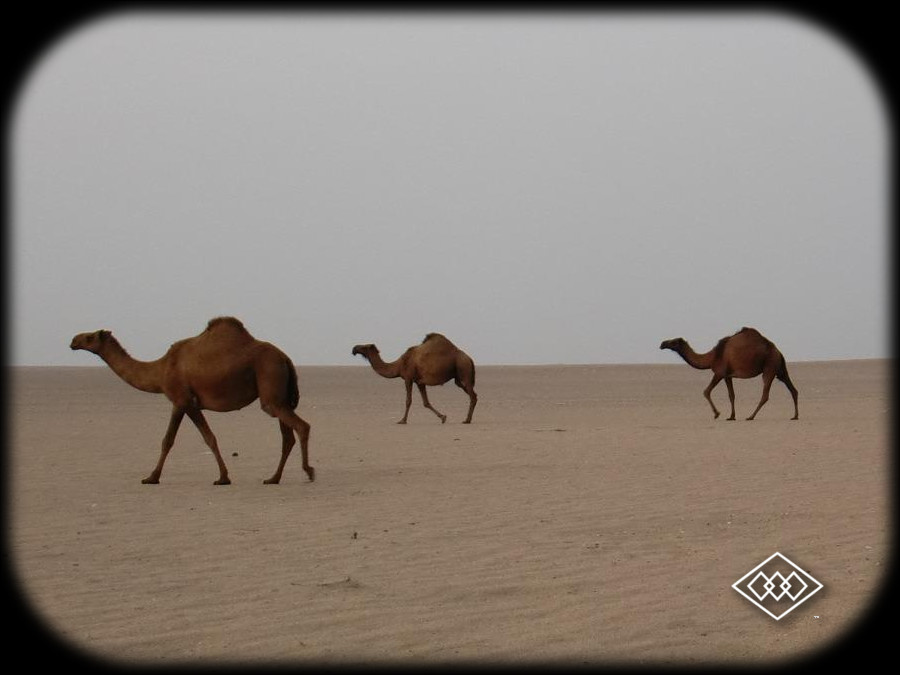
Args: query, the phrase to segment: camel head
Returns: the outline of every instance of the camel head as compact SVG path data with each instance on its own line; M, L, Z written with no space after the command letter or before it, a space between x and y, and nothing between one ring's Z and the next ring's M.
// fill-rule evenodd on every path
M70 346L71 350L85 350L96 354L100 351L103 345L113 336L109 330L99 330L94 332L77 334L72 340Z
M660 345L660 349L669 349L679 353L680 353L688 343L681 337L663 341Z
M368 360L372 354L379 354L378 348L373 344L362 344L358 345L355 345L352 350L352 355L361 355Z

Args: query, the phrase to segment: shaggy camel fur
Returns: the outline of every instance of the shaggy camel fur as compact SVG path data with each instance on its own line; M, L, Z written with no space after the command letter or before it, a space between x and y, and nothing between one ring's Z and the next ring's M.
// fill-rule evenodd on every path
M400 377L404 380L406 391L406 404L404 416L398 423L406 425L411 403L413 382L418 386L425 407L435 413L444 424L446 416L437 411L429 402L426 391L426 386L442 385L452 379L468 394L470 401L467 416L463 423L470 424L478 396L474 390L475 376L475 366L473 360L443 335L436 333L428 333L421 344L408 348L399 359L390 363L385 363L381 358L378 348L373 344L355 345L352 350L353 355L361 355L367 359L374 371L383 377L390 378Z
M711 391L721 380L725 380L731 405L731 414L728 420L735 420L733 378L752 378L761 374L763 378L763 390L759 404L747 420L753 420L760 409L768 400L770 387L774 378L781 380L791 393L794 405L793 421L798 419L798 392L789 377L784 357L775 345L753 328L744 327L733 335L720 340L712 350L704 354L697 354L682 337L661 342L660 349L671 349L681 356L688 364L697 369L712 369L713 377L704 393L717 419L719 414L711 398Z
M241 409L259 398L263 411L278 419L282 436L282 454L275 473L263 483L279 484L284 467L295 441L294 432L300 440L303 468L311 481L315 478L314 468L308 464L308 443L310 425L294 413L300 399L296 370L290 358L272 344L256 340L236 318L220 317L210 320L204 331L196 336L175 342L161 358L148 362L132 359L108 329L76 335L69 346L74 350L86 350L98 355L125 382L142 391L164 394L174 404L157 465L143 483L158 484L164 464L184 415L190 418L213 453L220 472L216 485L229 485L230 480L215 437L202 414L202 410L225 412Z

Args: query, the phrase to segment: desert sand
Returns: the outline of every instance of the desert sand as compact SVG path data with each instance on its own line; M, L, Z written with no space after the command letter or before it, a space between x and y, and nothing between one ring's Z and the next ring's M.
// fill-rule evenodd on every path
M710 376L683 365L479 366L477 373L478 404L472 425L462 425L468 399L452 384L428 390L432 403L449 417L444 425L415 398L408 424L402 427L403 385L375 375L368 366L300 367L300 414L312 424L311 457L317 481L308 482L295 449L280 485L262 485L277 464L281 444L277 424L254 404L238 412L206 414L230 471L232 486L214 486L217 466L196 429L185 420L158 485L140 484L156 462L170 407L164 397L133 390L104 367L8 369L9 404L7 544L16 587L29 611L51 637L74 653L118 664L335 663L405 663L775 664L817 653L854 630L877 598L888 570L891 525L889 361L790 362L790 373L800 392L800 420L793 421L789 392L776 381L769 401L752 423L743 420L758 402L762 380L736 381L738 421L728 421L724 383L713 394L723 416L715 421L701 393ZM734 582L777 551L821 581L823 589L781 620L769 617L730 587Z

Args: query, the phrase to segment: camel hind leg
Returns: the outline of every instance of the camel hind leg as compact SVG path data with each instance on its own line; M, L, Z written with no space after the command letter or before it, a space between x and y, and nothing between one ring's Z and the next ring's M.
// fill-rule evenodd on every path
M783 359L781 365L775 376L786 385L792 397L794 406L794 416L790 419L795 420L799 420L798 403L798 391L792 382L788 374L785 362Z
M457 386L465 391L469 398L469 404L467 416L463 423L466 424L470 424L472 419L473 414L478 398L473 386L469 383L464 383L458 379L455 382Z
M296 389L296 371L289 359L279 352L273 352L268 359L257 361L256 370L257 387L261 408L269 415L278 419L282 436L282 451L277 468L271 477L264 480L264 484L276 484L280 482L285 465L295 443L293 435L295 433L300 442L302 467L311 481L315 480L315 470L309 463L309 446L310 425L294 412L300 392Z
M436 414L441 420L442 424L446 422L446 416L441 413L431 405L429 400L427 396L426 387L423 383L417 383L417 385L421 395L424 407L430 410Z
M300 440L302 468L307 474L310 481L315 481L315 469L308 462L308 444L311 425L291 411L279 410L270 413L279 420L279 424L282 437L282 453L276 470L270 478L263 480L264 484L276 484L280 482L285 465L295 443L294 432Z

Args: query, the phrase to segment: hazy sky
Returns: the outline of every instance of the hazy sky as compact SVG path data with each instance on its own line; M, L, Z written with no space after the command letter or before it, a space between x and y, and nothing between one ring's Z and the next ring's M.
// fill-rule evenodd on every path
M881 93L864 63L842 38L802 18L777 13L661 14L227 14L112 14L74 28L35 61L14 103L11 132L11 354L14 365L100 365L98 359L67 347L74 333L108 327L136 359L156 359L177 339L197 334L216 315L236 315L255 336L279 345L299 365L364 363L349 353L355 343L375 342L389 360L433 330L444 333L482 364L677 362L677 356L657 349L661 340L682 335L699 351L746 325L756 327L778 344L789 361L888 356L888 119Z

